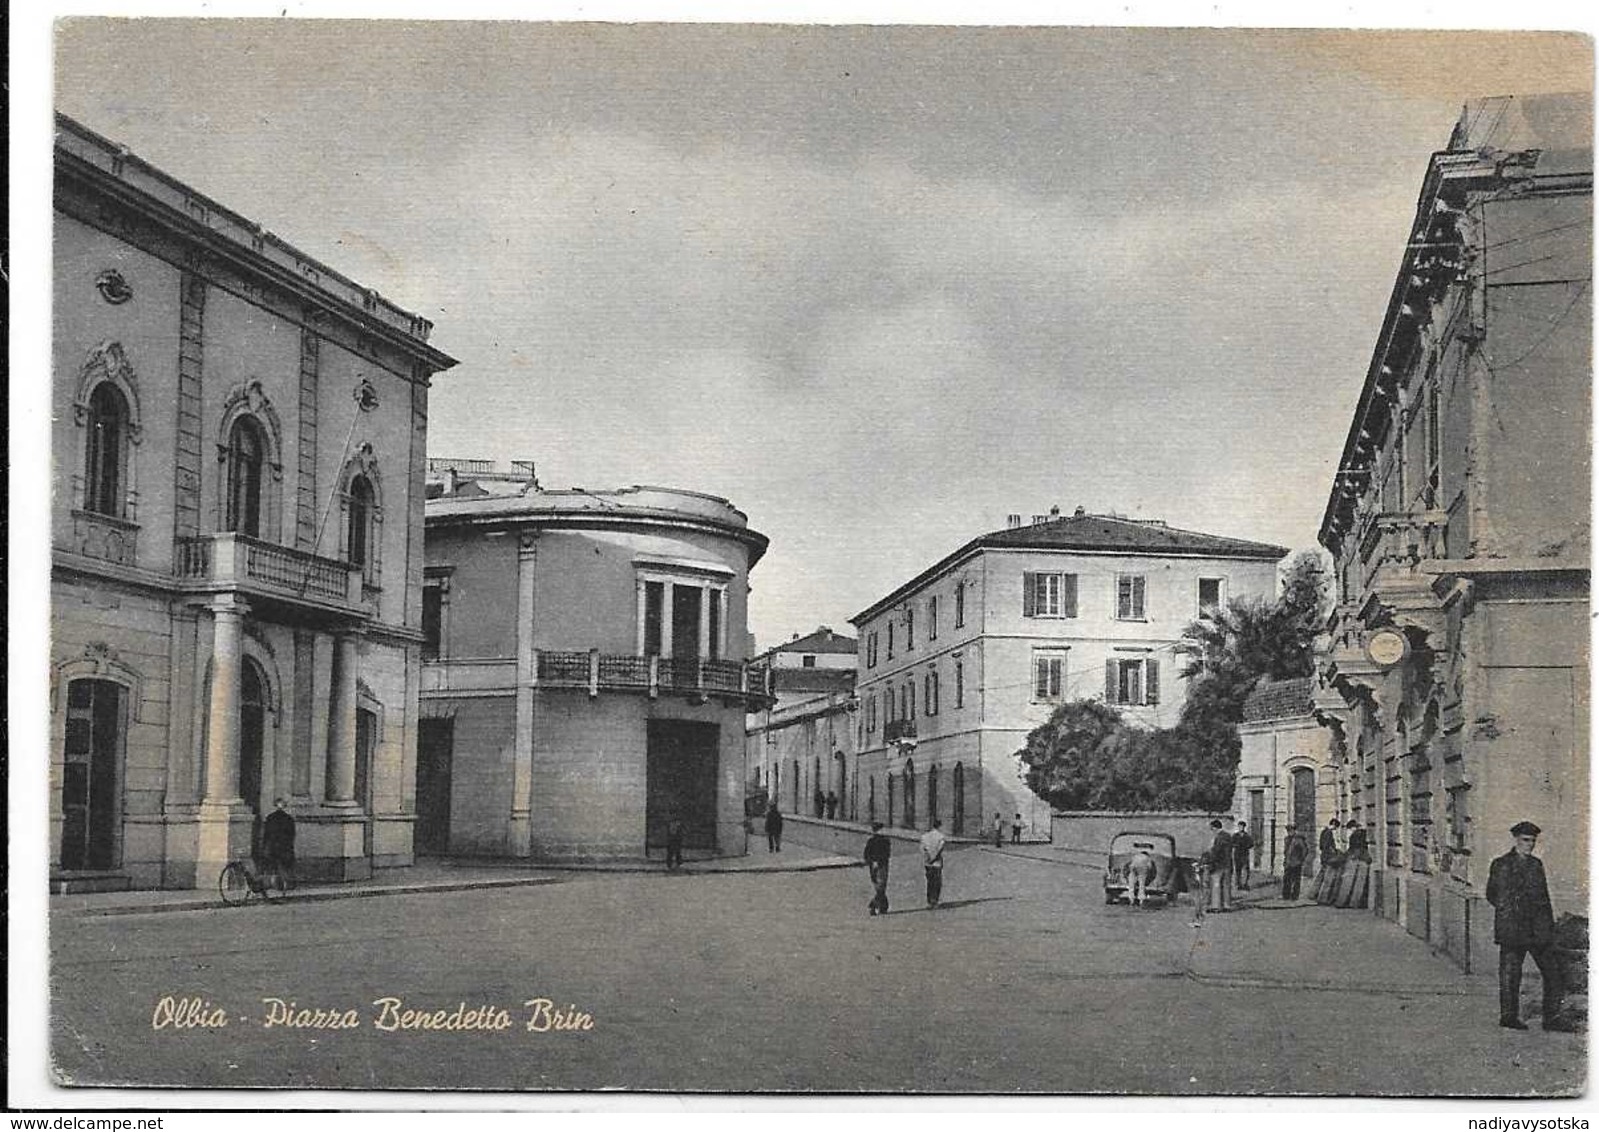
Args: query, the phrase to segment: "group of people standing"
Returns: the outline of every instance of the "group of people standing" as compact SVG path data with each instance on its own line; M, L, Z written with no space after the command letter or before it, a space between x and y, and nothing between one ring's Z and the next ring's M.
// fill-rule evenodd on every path
M824 794L818 787L813 795L814 816L819 819L836 820L840 800L833 791L828 791Z
M873 888L873 895L868 905L869 915L887 914L889 910L887 891L888 873L892 843L883 832L883 822L873 822L871 834L862 852ZM927 908L934 909L938 908L942 898L944 856L947 840L941 829L941 821L934 819L929 830L922 835L919 846L924 870Z
M1207 911L1228 912L1235 909L1235 891L1249 889L1252 875L1254 840L1245 823L1228 816L1209 822L1213 833L1211 845L1201 857L1198 863L1207 897Z
M1319 904L1347 908L1363 908L1367 906L1371 859L1368 834L1365 828L1352 821L1343 824L1334 817L1321 832L1318 842L1318 871L1309 896ZM1289 825L1285 839L1282 894L1284 900L1300 900L1303 867L1310 856L1306 836L1293 825Z

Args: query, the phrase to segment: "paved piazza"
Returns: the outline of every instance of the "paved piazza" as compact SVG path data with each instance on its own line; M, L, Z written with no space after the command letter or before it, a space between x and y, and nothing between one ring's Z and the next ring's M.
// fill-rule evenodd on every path
M378 1088L577 1089L1231 1093L1553 1093L1581 1088L1586 1064L1583 1036L1499 1031L1487 982L1456 976L1422 946L1369 917L1315 908L1247 911L1194 924L1191 905L1155 911L1104 907L1094 871L968 847L951 854L943 908L929 913L920 900L920 871L897 845L889 917L869 918L864 870L694 875L562 873L553 885L102 916L62 910L52 916L54 1053L61 1075L77 1083ZM380 1030L381 998L401 999L401 1009L505 1008L505 1030ZM1411 994L1349 976L1359 964L1390 952L1429 974L1430 989ZM267 1026L269 999L359 1018L353 1030ZM1252 955L1271 955L1272 969L1251 970Z

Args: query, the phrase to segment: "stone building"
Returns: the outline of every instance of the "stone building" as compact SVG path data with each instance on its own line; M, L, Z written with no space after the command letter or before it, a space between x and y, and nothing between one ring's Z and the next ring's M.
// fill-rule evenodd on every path
M1322 521L1320 540L1336 560L1338 602L1320 665L1331 692L1317 703L1340 743L1339 817L1365 826L1374 845L1374 908L1468 965L1481 964L1492 945L1492 911L1482 898L1490 860L1508 846L1510 825L1525 818L1537 822L1557 910L1586 910L1588 847L1588 628L1590 549L1592 153L1592 99L1589 95L1485 99L1468 104L1446 147L1429 160L1409 237Z
M664 853L668 821L682 820L688 856L743 855L744 733L746 710L765 703L765 683L744 657L749 573L768 543L727 500L684 490L638 486L610 491L541 490L528 463L504 475L481 462L436 460L427 508L421 741L418 756L417 851L522 858L640 858Z
M857 641L825 627L772 648L754 658L753 663L770 671L771 702L746 718L747 786L752 793L762 793L786 812L815 813L814 795L832 793L837 801L835 817L848 818L849 772L855 749L855 690Z
M1316 716L1314 700L1317 684L1313 677L1260 682L1245 700L1239 731L1241 749L1237 783L1231 813L1246 822L1254 840L1255 868L1279 874L1289 824L1305 835L1312 854L1306 864L1306 875L1313 875L1319 830L1338 814L1338 764L1334 736Z
M1039 515L1028 525L1013 515L1006 529L980 535L911 579L851 619L858 629L858 755L851 773L849 811L855 819L923 829L936 815L952 834L977 835L998 811L1007 825L1019 811L1028 837L1048 834L1050 809L1021 782L1017 753L1060 702L1101 697L1137 725L1166 726L1175 723L1188 692L1173 655L1185 628L1205 607L1238 598L1271 599L1286 548L1172 528L1160 521L1086 514L1081 508L1071 516Z
M50 863L56 889L211 886L226 861L250 853L259 817L282 795L297 819L300 875L351 878L412 860L413 786L420 654L423 472L429 376L455 363L427 342L431 326L69 119L58 116L55 148Z

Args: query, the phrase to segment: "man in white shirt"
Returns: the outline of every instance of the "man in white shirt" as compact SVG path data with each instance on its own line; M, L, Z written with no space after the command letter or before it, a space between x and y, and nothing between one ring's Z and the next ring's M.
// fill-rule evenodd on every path
M941 831L941 822L935 818L930 829L923 836L920 842L926 878L926 895L928 907L932 909L938 906L941 896L943 869L943 854L947 838Z

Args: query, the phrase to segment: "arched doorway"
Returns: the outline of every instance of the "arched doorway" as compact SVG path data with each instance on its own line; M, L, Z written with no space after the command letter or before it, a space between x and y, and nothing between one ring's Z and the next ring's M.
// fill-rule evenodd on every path
M848 792L847 788L848 784L845 755L841 750L835 750L833 757L834 761L836 785L834 793L837 803L836 816L840 819L844 819L849 810L847 806Z
M954 768L952 778L953 799L952 804L952 830L954 836L962 836L964 831L965 814L964 765L958 762Z
M885 774L886 802L886 813L885 824L892 826L898 824L895 803L896 790L895 785L896 777L888 770Z
M927 811L929 827L939 817L939 779L938 768L935 764L928 770L927 801Z
M1316 811L1315 770L1310 767L1298 767L1290 771L1291 793L1291 822L1313 849L1315 845L1319 826Z
M908 828L916 829L916 780L913 760L907 759L903 772L904 778L904 825Z
M119 811L118 769L126 729L124 688L114 682L96 679L79 679L68 684L62 791L62 817L61 868L73 870L114 868L116 864Z
M267 710L266 681L257 663L247 657L243 662L240 680L239 784L239 794L253 814L252 839L252 854L258 846L262 818L271 808L272 800L263 796L265 788L263 770Z
M369 857L373 851L372 840L373 823L371 819L373 808L372 787L374 779L373 768L378 729L378 717L373 711L359 708L356 713L355 785L354 790L355 799L366 816L364 838L364 853Z

